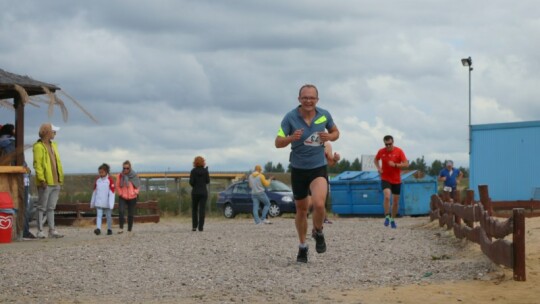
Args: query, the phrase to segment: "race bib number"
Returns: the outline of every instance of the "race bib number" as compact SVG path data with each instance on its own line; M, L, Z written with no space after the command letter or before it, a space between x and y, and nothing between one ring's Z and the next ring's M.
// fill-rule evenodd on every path
M307 138L304 142L304 145L311 146L321 146L322 144L320 140L320 138L318 132L315 132Z

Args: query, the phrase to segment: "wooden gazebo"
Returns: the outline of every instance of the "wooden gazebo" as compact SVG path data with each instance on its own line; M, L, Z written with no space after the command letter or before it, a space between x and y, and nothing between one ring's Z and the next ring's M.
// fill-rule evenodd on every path
M15 114L16 144L16 152L15 156L16 166L0 166L0 192L10 192L14 203L14 208L18 210L16 224L16 228L13 235L22 232L24 222L25 206L23 199L23 193L24 187L22 174L27 170L23 167L24 161L24 125L25 113L24 109L27 104L34 104L30 98L31 96L42 95L47 95L50 107L60 103L56 100L55 91L60 90L59 86L35 80L27 76L23 76L11 73L0 69L0 100L3 106L9 107L13 107Z

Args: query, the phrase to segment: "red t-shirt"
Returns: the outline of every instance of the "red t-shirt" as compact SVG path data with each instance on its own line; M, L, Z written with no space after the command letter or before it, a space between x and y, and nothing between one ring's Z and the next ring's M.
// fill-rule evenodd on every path
M376 155L375 160L381 160L383 173L381 175L381 179L388 182L392 184L401 184L401 169L399 168L391 167L387 162L392 161L395 163L400 163L408 160L407 159L403 151L399 147L394 146L392 151L389 151L385 148L380 149Z

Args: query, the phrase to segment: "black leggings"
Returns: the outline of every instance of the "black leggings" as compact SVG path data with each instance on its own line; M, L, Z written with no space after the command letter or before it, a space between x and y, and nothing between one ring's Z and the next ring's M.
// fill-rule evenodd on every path
M134 214L135 206L137 201L136 197L135 199L127 200L121 197L119 197L119 223L120 229L123 229L124 224L125 220L124 213L125 215L125 207L127 204L128 210L128 231L131 231L133 226L134 218Z
M207 194L192 194L192 228L194 229L198 229L199 231L203 231L205 218L205 209L208 196Z

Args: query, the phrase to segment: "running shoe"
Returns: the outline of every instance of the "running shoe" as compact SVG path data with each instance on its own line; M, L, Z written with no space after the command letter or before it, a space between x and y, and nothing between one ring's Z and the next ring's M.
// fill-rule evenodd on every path
M393 220L390 222L391 226L392 229L396 229L397 227L397 226L394 220Z
M107 235L112 235L113 233L111 229L108 229L107 231Z
M96 228L94 231L94 232L96 235L100 235L101 233L100 229Z
M332 224L333 222L329 220L329 219L325 217L324 222L326 224Z
M44 233L42 231L38 231L37 235L35 236L39 239L45 239L46 237Z
M298 253L297 258L297 262L306 263L307 263L308 259L308 246L307 246L303 248L300 247Z
M388 227L390 223L390 221L389 217L386 217L384 222L384 226Z
M319 253L324 253L326 250L326 245L324 235L325 234L321 231L316 231L315 235L316 247L316 252Z

